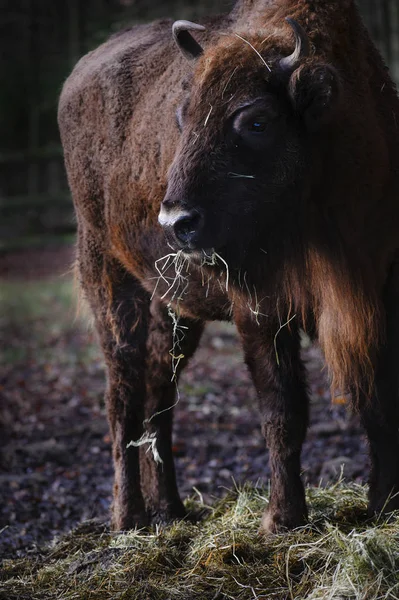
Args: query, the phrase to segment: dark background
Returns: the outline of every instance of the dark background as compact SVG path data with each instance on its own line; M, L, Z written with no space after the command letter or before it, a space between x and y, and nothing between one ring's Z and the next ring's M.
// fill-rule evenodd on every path
M64 171L56 118L57 101L62 84L79 57L102 42L111 33L128 24L146 21L160 17L199 19L206 13L228 11L233 4L232 0L105 0L2 0L0 18L0 77L0 251L69 239L74 230L73 214ZM399 79L399 0L359 0L360 9L375 40L392 70L394 78Z

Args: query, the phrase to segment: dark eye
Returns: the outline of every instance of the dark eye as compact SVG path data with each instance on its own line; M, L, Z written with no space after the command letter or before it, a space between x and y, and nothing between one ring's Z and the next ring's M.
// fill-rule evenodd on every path
M254 150L258 150L270 147L274 144L282 125L282 114L280 105L277 98L270 94L255 100L253 103L245 105L234 113L230 122L232 136L236 149L243 145Z
M260 116L250 122L248 126L248 131L255 133L261 133L265 131L267 126L267 121L265 116Z

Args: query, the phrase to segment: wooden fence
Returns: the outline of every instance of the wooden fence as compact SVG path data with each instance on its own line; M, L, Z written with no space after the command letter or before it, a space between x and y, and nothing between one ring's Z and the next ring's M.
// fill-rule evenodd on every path
M53 146L31 152L0 155L0 249L18 246L25 241L29 241L74 233L75 227L71 198L69 192L63 162L62 150L60 146Z

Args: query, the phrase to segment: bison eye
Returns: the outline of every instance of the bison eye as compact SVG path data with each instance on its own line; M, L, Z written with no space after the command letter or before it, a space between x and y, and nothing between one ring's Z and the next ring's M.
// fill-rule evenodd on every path
M277 99L270 94L258 99L254 100L251 104L247 104L238 109L232 116L229 122L230 131L236 147L243 145L254 150L258 150L273 145L281 123L282 114L280 106Z
M248 125L248 131L255 133L262 133L266 130L267 124L267 120L265 116L259 116Z

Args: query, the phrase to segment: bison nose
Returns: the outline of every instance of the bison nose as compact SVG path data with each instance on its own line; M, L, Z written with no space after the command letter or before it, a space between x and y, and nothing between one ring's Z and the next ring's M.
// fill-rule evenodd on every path
M193 210L177 218L173 225L173 231L178 241L184 246L191 246L201 226L202 218L198 211Z
M176 203L172 208L168 208L167 204L163 202L158 217L158 221L165 233L170 245L188 252L194 250L198 244L204 224L204 218L201 209L191 209L183 208Z

